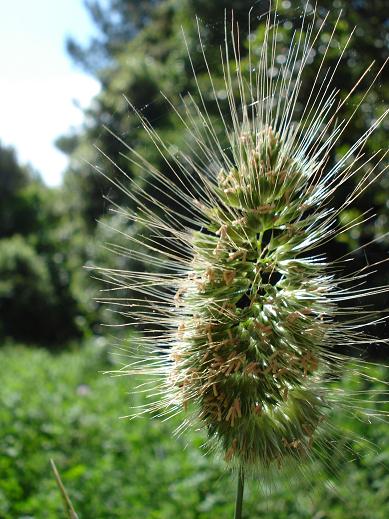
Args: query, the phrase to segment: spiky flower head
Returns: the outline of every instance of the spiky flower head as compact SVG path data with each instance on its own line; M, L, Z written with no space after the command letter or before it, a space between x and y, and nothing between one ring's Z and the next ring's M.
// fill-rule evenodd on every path
M277 74L272 74L278 30L270 14L257 64L251 49L244 66L234 45L232 67L227 36L223 61L224 85L230 111L228 115L221 109L211 73L208 82L217 104L223 136L218 133L199 88L200 106L189 97L184 103L185 115L172 105L194 150L192 154L176 153L139 114L146 131L169 166L167 173L159 172L131 147L133 161L153 178L154 193L161 193L162 202L134 183L126 190L138 207L134 213L124 210L126 217L143 225L148 232L142 238L126 236L136 246L126 253L149 263L151 272L106 272L114 286L131 290L131 299L117 302L131 308L127 315L145 331L133 354L136 360L122 369L123 373L152 375L160 378L157 399L148 407L164 414L187 413L183 424L201 423L211 444L220 449L229 465L255 469L283 465L285 460L310 456L337 397L326 389L335 367L347 358L342 353L346 345L365 344L371 340L363 336L353 318L338 320L339 302L367 296L371 292L353 287L353 278L340 278L318 248L342 230L337 225L337 216L367 187L377 170L359 155L368 137L386 114L382 115L336 164L328 166L330 153L350 121L340 118L343 103L331 88L331 70L323 78L319 73L325 66L326 52L319 66L318 73L298 120L294 119L304 70L320 31L312 21L293 41ZM334 192L359 170L366 171L340 208L331 207Z

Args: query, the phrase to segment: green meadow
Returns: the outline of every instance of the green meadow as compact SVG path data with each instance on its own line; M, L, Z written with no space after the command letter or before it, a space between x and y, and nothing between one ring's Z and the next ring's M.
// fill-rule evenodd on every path
M66 517L58 488L50 468L50 459L54 460L75 508L80 518L192 519L221 519L233 516L235 483L223 467L223 462L207 455L202 448L204 437L193 429L176 438L174 432L182 416L167 421L150 415L132 420L119 418L130 413L130 407L145 404L145 397L135 389L136 382L127 377L113 377L102 373L115 368L113 348L96 341L56 354L43 350L8 344L0 350L1 379L0 406L0 426L2 433L2 447L0 459L0 517L4 519L37 519ZM358 519L386 519L389 514L389 432L386 424L368 424L341 416L339 425L364 439L352 443L353 451L343 459L339 453L328 453L329 470L316 469L312 478L294 481L292 474L272 485L272 495L259 481L250 481L246 487L245 518L266 517L272 519Z

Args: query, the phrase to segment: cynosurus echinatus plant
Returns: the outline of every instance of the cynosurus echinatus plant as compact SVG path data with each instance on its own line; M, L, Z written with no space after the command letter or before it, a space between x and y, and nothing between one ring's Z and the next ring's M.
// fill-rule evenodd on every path
M128 145L130 160L152 179L153 195L126 176L117 186L130 196L137 210L116 208L122 215L146 229L142 236L122 233L133 245L124 253L151 266L149 272L102 271L112 287L131 291L128 300L118 299L115 304L124 306L121 312L144 331L132 354L133 362L123 367L120 373L153 375L152 392L159 395L148 408L163 415L184 413L183 427L195 423L205 429L209 445L222 453L227 464L238 471L237 518L241 515L244 473L262 474L269 470L280 470L295 460L297 467L319 454L334 408L341 402L348 408L347 395L330 389L334 373L349 368L345 349L378 341L363 332L377 317L352 308L355 300L388 290L386 286L370 289L357 284L367 276L365 270L347 276L339 274L341 264L329 262L320 247L337 235L362 222L363 217L350 222L347 228L339 226L339 215L386 169L381 165L386 152L377 151L373 167L362 151L368 138L385 117L385 111L336 163L332 153L347 129L351 118L342 118L342 109L348 98L341 99L330 85L344 53L332 69L325 70L329 40L310 91L301 99L304 72L326 19L319 28L315 15L303 21L303 29L294 36L280 66L274 68L277 50L277 13L268 14L261 48L249 49L246 58L240 58L234 24L230 35L226 25L226 42L222 57L225 99L222 107L204 50L204 62L209 74L209 90L218 109L218 121L210 113L193 69L199 100L197 104L190 95L183 99L184 111L170 104L182 126L190 154L164 141L135 107L144 128L169 167L160 172ZM340 206L332 205L336 191L356 175L359 179ZM360 96L359 106L368 94L369 88ZM155 389L155 376L160 380L159 390Z

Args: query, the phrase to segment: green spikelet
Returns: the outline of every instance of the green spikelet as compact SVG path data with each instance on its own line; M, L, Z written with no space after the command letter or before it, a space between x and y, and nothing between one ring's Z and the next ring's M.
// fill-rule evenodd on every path
M339 116L342 104L328 82L321 82L319 73L324 67L325 53L308 99L304 101L300 120L295 118L295 107L299 98L303 71L318 35L313 33L314 21L290 47L278 76L268 78L267 71L273 68L278 29L269 16L255 74L251 73L254 54L249 48L249 73L246 77L236 49L232 66L227 47L223 64L226 96L230 111L227 117L217 102L222 139L214 127L199 87L199 106L188 96L181 111L173 106L193 153L175 153L134 107L150 139L169 166L168 173L158 171L131 147L132 161L148 175L159 200L134 182L127 188L119 185L135 203L136 211L121 210L128 220L146 230L139 236L121 232L132 246L116 250L151 267L148 272L102 270L113 289L131 290L128 300L118 299L115 304L132 324L143 329L143 335L129 351L132 362L124 365L120 373L153 376L149 384L152 398L144 410L163 416L186 413L182 427L200 423L211 445L220 451L229 466L244 471L261 472L286 465L287 460L312 458L319 453L324 429L340 399L346 410L354 406L352 398L331 391L331 376L349 360L343 348L369 344L375 340L363 334L363 327L375 323L374 313L353 311L354 299L388 291L387 286L369 290L353 286L353 280L367 277L364 268L352 277L339 275L319 248L344 229L338 225L338 215L356 199L377 174L360 152L367 139L388 113L383 113L338 162L328 167L329 155L348 123ZM337 209L331 206L335 191L358 171L365 170L358 185ZM213 78L209 73L209 88L217 100ZM354 359L355 373L361 373L364 366ZM346 317L345 300L352 311ZM378 166L385 155L375 159Z

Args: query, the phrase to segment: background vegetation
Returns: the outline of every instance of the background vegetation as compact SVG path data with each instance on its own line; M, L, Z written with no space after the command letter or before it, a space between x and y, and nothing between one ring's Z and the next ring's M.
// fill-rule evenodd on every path
M168 421L147 417L128 422L117 418L128 413L128 390L134 389L135 383L125 378L113 379L96 373L112 368L112 360L101 342L53 355L42 349L29 349L16 345L5 347L1 353L3 377L0 398L0 425L2 433L2 455L0 459L0 517L7 519L33 517L38 519L63 517L62 505L48 462L51 457L56 461L65 485L81 518L192 519L223 519L233 517L235 483L224 468L223 462L202 454L201 447L204 437L192 430L178 438L171 436L180 420L176 418ZM341 453L350 447L345 439L340 451L328 452L328 470L315 469L313 479L295 480L291 473L275 487L271 495L257 482L250 482L246 489L245 518L265 517L271 519L387 519L389 512L389 452L387 424L380 424L369 427L357 420L340 419L343 436L346 432L365 437L352 445L354 461L351 465ZM141 395L130 399L134 406L145 402ZM357 389L350 380L344 380L342 386ZM378 383L375 389L384 391Z
M253 1L239 0L212 2L208 0L88 0L85 4L98 29L98 35L85 49L70 38L67 45L71 58L101 82L101 91L85 113L85 124L78 132L58 138L58 145L70 158L61 188L45 187L38 174L19 164L14 150L0 145L0 327L2 379L0 418L0 517L59 517L60 504L47 460L54 457L82 517L227 517L232 514L232 491L219 463L202 458L198 448L201 441L196 434L172 442L174 423L117 421L116 417L125 414L131 382L102 376L98 371L108 369L112 360L102 343L104 334L100 323L120 323L120 317L102 308L94 299L100 287L82 265L103 265L130 269L132 260L101 247L112 240L111 225L131 234L145 232L136 224L131 224L110 211L103 195L124 206L131 206L131 200L110 182L124 180L99 149L144 186L148 186L146 175L129 162L127 149L105 129L105 125L161 169L168 167L154 151L125 99L125 95L159 131L163 140L188 151L185 135L160 93L162 89L180 110L187 95L199 99L182 35L182 27L201 85L206 85L206 70L200 53L195 16L199 16L202 36L217 88L220 104L224 105L219 46L224 35L224 9L234 9L235 20L239 23L242 58L247 55L248 13ZM331 474L318 476L313 490L281 490L265 503L254 484L249 491L247 518L267 509L267 517L364 518L387 518L389 510L388 475L383 466L389 455L384 425L367 428L358 423L357 432L380 444L376 450L357 445L358 464L344 468L335 483ZM320 20L330 11L328 28L323 32L313 61L320 59L339 10L343 10L326 64L334 65L350 32L358 26L333 83L343 98L373 59L377 71L386 58L389 41L386 1L374 0L320 0L318 10ZM342 218L345 223L371 207L378 217L330 243L324 253L335 258L388 231L388 202L389 177L384 174ZM336 160L387 106L389 92L388 73L384 71L363 103L330 160ZM292 32L301 26L302 4L285 0L280 3L280 48L287 47ZM384 239L354 256L354 267L387 258L388 241ZM263 33L263 15L268 8L266 1L254 3L252 14L252 44L260 44ZM374 152L386 146L387 121L370 139L367 152ZM351 115L368 83L368 78L353 93L344 108ZM203 91L209 112L216 115L216 104L211 91ZM384 268L370 281L376 285L388 282ZM366 355L383 360L389 356L377 348ZM308 67L304 85L308 93L314 76ZM376 307L388 308L388 300L381 296L379 301L371 300ZM378 335L388 336L385 324L375 330ZM338 198L344 199L348 184ZM333 494L332 485L336 485L339 495ZM102 170L109 180L95 170Z

